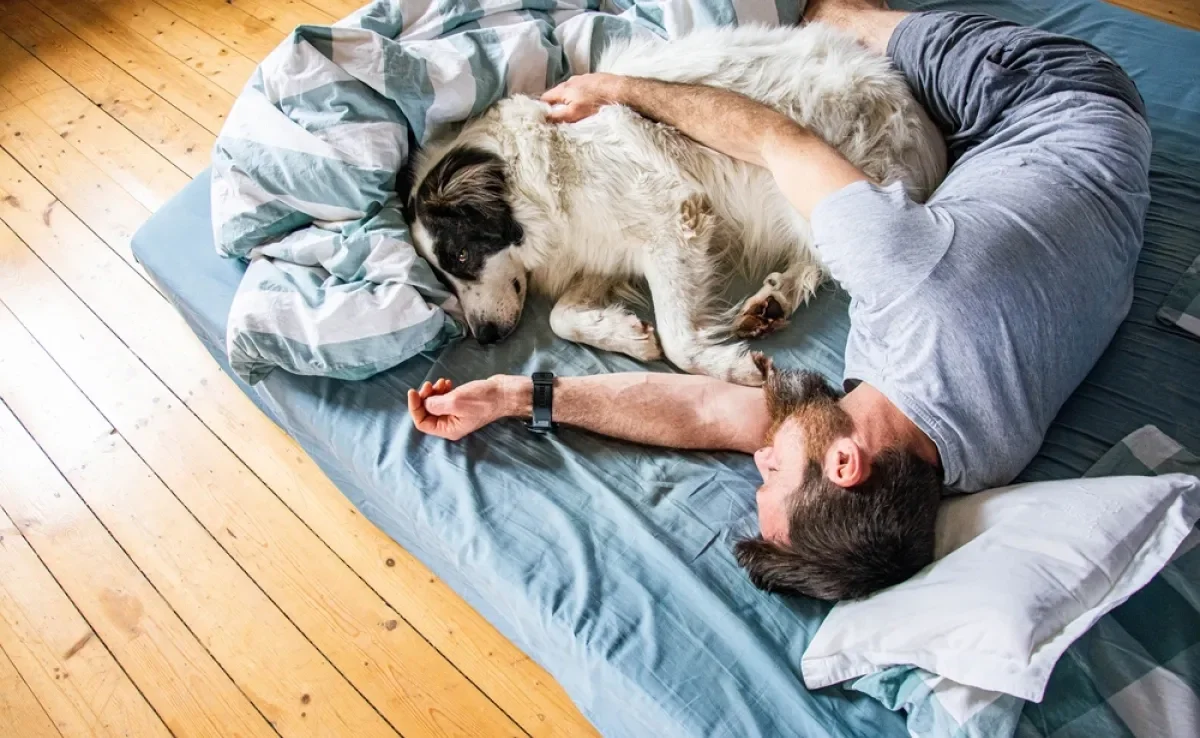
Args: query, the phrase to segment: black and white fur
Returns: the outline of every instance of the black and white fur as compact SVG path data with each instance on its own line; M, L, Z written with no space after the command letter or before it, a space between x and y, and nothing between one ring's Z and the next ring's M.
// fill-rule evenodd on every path
M681 369L747 384L762 384L763 375L744 341L721 342L726 336L753 337L778 327L813 294L825 275L811 248L810 226L787 201L767 171L726 157L622 106L608 106L592 117L568 126L546 123L547 105L525 96L502 100L451 139L428 148L414 168L413 237L420 252L454 286L473 334L484 344L505 338L519 322L528 287L556 299L550 323L559 337L649 361L664 355ZM672 42L638 40L616 43L604 52L597 71L731 88L781 111L832 144L878 183L901 180L915 199L928 197L945 172L945 150L940 136L889 62L838 30L817 24L799 28L740 27L698 31ZM760 276L778 267L737 311L721 310L717 298L732 266ZM642 279L649 285L657 328L638 319L620 298Z

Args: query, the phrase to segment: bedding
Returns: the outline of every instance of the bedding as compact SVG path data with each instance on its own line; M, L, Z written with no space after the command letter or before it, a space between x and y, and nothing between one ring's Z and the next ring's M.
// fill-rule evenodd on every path
M1051 671L1067 648L1099 619L1147 584L1169 562L1200 517L1200 478L1180 473L1149 476L1124 475L1018 484L948 499L938 512L936 561L908 580L866 598L838 603L824 620L802 658L804 683L813 690L900 665L915 666L962 684L1041 702Z
M799 659L829 607L810 600L770 597L752 588L731 558L730 541L751 528L756 475L749 457L650 450L565 429L552 438L532 439L518 423L500 423L456 445L415 434L404 412L406 388L441 375L460 381L495 373L548 369L567 375L639 368L633 361L556 340L549 330L546 305L532 302L519 330L505 343L485 349L469 341L426 352L361 382L273 372L246 392L295 438L362 512L420 559L561 683L587 717L607 736L902 736L906 720L869 695L838 687L810 693L800 681ZM1116 58L1133 76L1147 102L1155 143L1151 174L1152 200L1130 314L1102 359L1060 413L1035 461L1020 475L1024 481L1078 477L1130 432L1150 423L1188 449L1200 448L1200 342L1155 318L1166 297L1200 253L1200 80L1187 59L1200 59L1200 36L1089 0L905 1L901 6L984 11L1088 39ZM1196 694L1200 689L1200 562L1195 551L1177 560L1186 567L1163 574L1102 620L1067 651L1051 676L1043 703L1020 706L1020 735L1200 735ZM211 236L210 179L202 176L152 218L133 240L137 256L226 370L225 326L245 265L217 256ZM847 327L847 296L829 287L765 348L784 366L805 366L838 378ZM641 1L638 12L653 13L658 5Z
M958 738L1002 738L1013 735L1043 737L1059 727L1060 700L1053 695L1039 705L1028 705L1010 694L972 687L912 665L895 665L856 680L851 686L906 714L909 733L916 738L951 736ZM1196 700L1195 682L1178 678L1177 671L1182 662L1158 665L1143 659L1143 669L1129 669L1141 654L1134 650L1115 659L1116 645L1129 643L1119 624L1103 619L1095 630L1081 633L1088 645L1085 667L1107 691L1078 692L1070 714L1089 715L1080 705L1092 707L1092 713L1112 709L1122 721L1087 719L1066 721L1064 734L1094 730L1097 735L1124 734L1121 727L1138 736L1193 736L1200 721L1200 701ZM1190 475L1193 485L1200 470L1200 458L1151 425L1133 432L1099 460L1085 475L1102 484L1123 478L1115 475L1170 476ZM1194 527L1177 547L1160 576L1194 607L1200 608L1200 530ZM1055 688L1061 692L1063 675L1075 672L1077 667L1065 667L1050 675ZM1097 648L1091 639L1115 637ZM831 622L827 617L813 645ZM1070 656L1079 660L1081 649L1076 646ZM1045 689L1047 683L1039 677L1039 689Z

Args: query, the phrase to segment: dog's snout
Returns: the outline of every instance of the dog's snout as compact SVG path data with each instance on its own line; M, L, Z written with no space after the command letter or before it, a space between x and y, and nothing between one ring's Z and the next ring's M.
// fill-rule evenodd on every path
M479 327L476 338L480 343L485 345L494 343L502 338L500 330L496 324L491 322L486 322Z

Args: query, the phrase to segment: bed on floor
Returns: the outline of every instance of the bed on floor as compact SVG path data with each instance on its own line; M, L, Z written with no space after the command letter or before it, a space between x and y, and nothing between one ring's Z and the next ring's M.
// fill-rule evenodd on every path
M546 304L531 303L519 330L505 343L485 349L464 341L359 382L273 372L246 392L292 436L367 517L421 560L562 684L584 714L607 736L904 736L906 719L865 695L840 687L809 693L800 679L799 659L829 607L815 601L768 596L752 588L732 559L732 540L752 530L756 473L749 457L650 450L565 429L551 438L534 438L516 422L498 423L455 445L414 433L405 411L405 390L442 375L459 382L489 375L549 369L564 375L641 369L634 361L559 341L549 331ZM909 1L901 7L977 10L1081 37L1110 53L1132 74L1147 102L1154 139L1151 205L1131 313L1105 355L1062 411L1023 480L1078 477L1127 434L1150 423L1192 451L1200 451L1200 339L1157 318L1158 311L1200 253L1200 35L1090 0ZM1184 709L1200 720L1200 549L1176 560L1173 577L1161 576L1075 644L1058 665L1043 704L1025 706L1018 735L1145 735L1156 714ZM245 266L218 256L212 240L208 175L202 175L153 217L133 239L136 256L226 371L225 338L228 311ZM783 366L806 366L839 379L847 324L845 295L829 287L783 332L764 346ZM1172 707L1155 705L1151 684L1132 702L1117 696L1151 672L1171 685Z

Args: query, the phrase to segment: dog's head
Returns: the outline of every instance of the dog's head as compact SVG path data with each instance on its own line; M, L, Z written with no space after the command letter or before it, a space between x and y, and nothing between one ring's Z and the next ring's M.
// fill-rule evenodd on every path
M418 170L411 201L414 242L418 250L457 293L472 334L483 344L504 340L515 328L521 316L527 290L527 271L516 253L525 235L509 204L504 163L499 156L476 146L457 144L440 156L436 155Z

